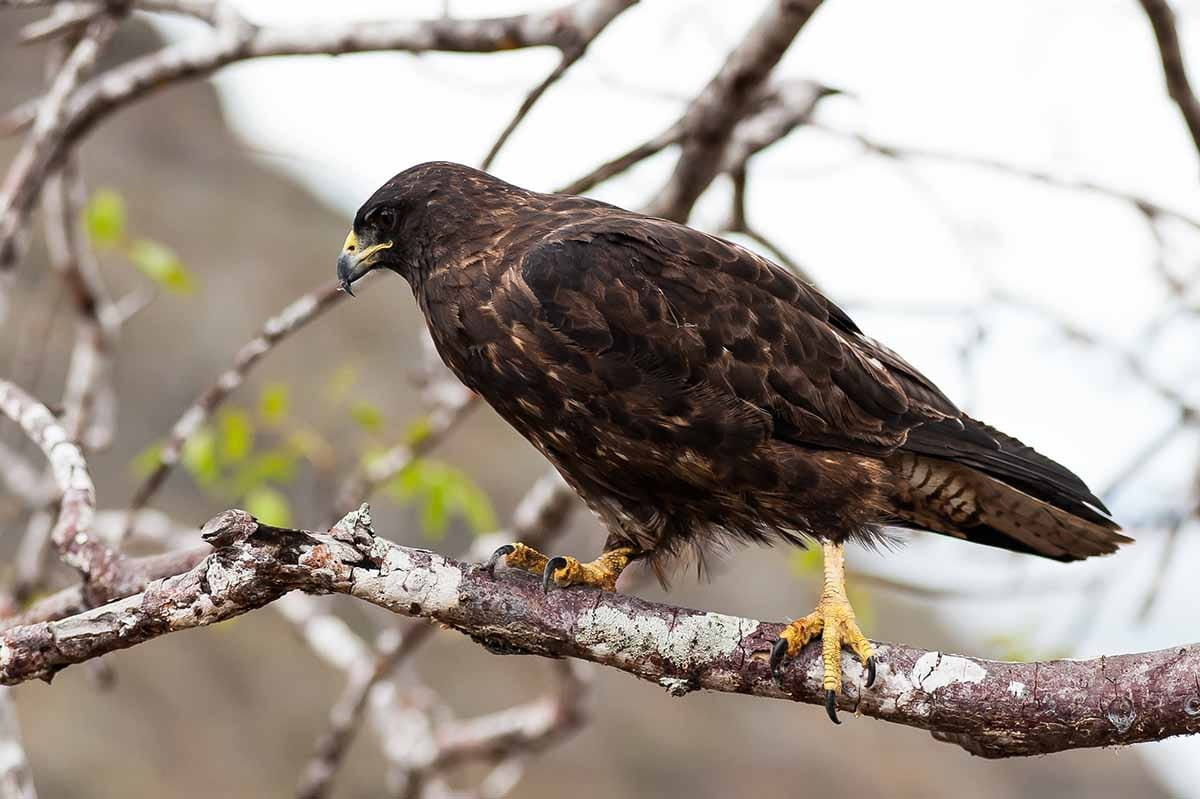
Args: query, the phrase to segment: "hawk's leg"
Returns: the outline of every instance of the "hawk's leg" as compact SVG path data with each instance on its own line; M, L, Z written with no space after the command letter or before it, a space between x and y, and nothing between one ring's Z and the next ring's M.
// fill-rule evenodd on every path
M776 679L780 679L780 667L784 658L795 656L806 643L817 637L821 637L824 674L825 704L828 715L834 723L840 723L837 717L836 700L842 686L841 663L841 647L846 646L862 661L867 671L866 687L870 687L875 677L875 664L872 646L857 625L854 612L847 598L845 587L843 547L841 543L823 542L824 578L822 595L814 612L789 624L781 633L773 648L770 658L770 668Z
M558 556L550 558L520 542L501 546L492 555L486 565L488 571L493 571L498 561L504 557L507 566L542 576L544 590L548 591L553 584L562 587L574 585L587 585L610 591L615 590L617 580L625 567L641 553L632 546L616 546L605 551L592 562L583 563L571 556Z

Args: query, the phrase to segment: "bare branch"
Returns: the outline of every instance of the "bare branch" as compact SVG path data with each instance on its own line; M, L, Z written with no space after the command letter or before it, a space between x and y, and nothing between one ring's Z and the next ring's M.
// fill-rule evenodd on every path
M82 136L107 115L157 89L182 80L203 77L224 66L247 59L287 55L327 55L379 51L409 51L491 52L549 45L565 53L592 39L615 15L631 4L632 0L578 0L570 5L537 13L486 19L448 19L357 22L338 26L322 25L256 27L229 12L231 22L203 41L174 44L110 70L74 90L79 74L94 61L98 41L112 33L112 18L106 16L92 23L71 62L39 107L38 119L21 155L14 161L4 182L3 202L0 206L0 271L13 267L19 255L18 237L42 187L43 179Z
M1169 95L1178 107L1188 129L1194 145L1200 154L1200 104L1190 84L1179 39L1175 15L1168 0L1138 0L1151 24L1155 36Z
M67 57L39 106L32 130L21 150L13 160L0 190L0 270L15 263L30 211L44 178L51 170L52 165L61 159L59 145L71 118L67 101L95 62L104 46L116 30L117 22L113 16L105 15L89 23L83 35Z
M102 449L112 441L115 405L111 381L111 354L118 329L113 314L107 312L110 304L99 279L99 267L89 246L79 234L78 223L85 198L85 192L72 159L67 159L62 170L49 177L44 192L47 246L52 267L58 272L68 289L76 310L77 328L76 340L67 373L62 415L63 425L71 439L82 443L90 449Z
M176 631L203 626L249 612L293 590L344 593L402 615L430 618L466 634L493 652L576 658L600 663L658 683L680 697L699 688L822 704L820 653L810 646L788 668L781 686L772 679L765 661L783 625L651 603L631 596L579 589L544 592L535 577L507 570L499 575L422 550L396 546L373 536L365 507L347 516L327 534L262 526L244 511L226 511L205 525L205 536L218 549L189 572L151 583L143 593L62 620L9 629L0 635L0 683L12 685L34 678L50 679L60 669ZM864 669L844 652L842 668L848 680L839 703L859 714L928 730L983 757L1008 757L1140 742L1200 731L1200 700L1194 676L1200 665L1200 645L1089 660L1005 663L876 643L879 665L876 686L863 690Z
M720 171L728 143L737 124L751 109L753 100L792 41L819 6L822 0L773 0L705 89L691 103L683 119L682 151L670 179L649 206L649 214L679 221L686 221L696 201Z
M589 682L579 663L567 660L555 662L556 681L553 689L546 695L527 703L468 720L429 724L429 742L404 748L408 757L393 768L390 779L407 790L399 795L418 795L419 790L447 770L475 761L499 761L514 764L555 744L559 744L586 721L584 709L589 697ZM406 725L396 732L411 737L412 729ZM510 786L515 777L509 776Z
M95 489L84 458L78 446L72 442L49 410L12 383L0 379L0 412L18 424L32 442L40 448L49 462L61 494L59 514L51 538L64 561L82 572L86 580L105 579L118 557L90 532L95 506Z
M881 142L859 133L845 131L812 122L813 127L833 135L854 140L866 150L887 158L928 160L979 168L1024 178L1058 188L1102 195L1133 205L1136 209L1151 219L1162 218L1173 219L1200 230L1200 220L1181 211L1164 206L1134 193L1096 183L1092 181L1062 177L1043 170L1018 166L986 157L939 151L916 147L894 145Z
M602 164L587 174L557 190L558 193L569 194L583 194L597 185L622 173L638 163L657 154L667 147L679 142L682 135L682 124L676 123L659 135L615 158Z
M0 752L4 753L0 761L0 799L37 799L28 762L22 741L18 722L10 688L2 688L0 692Z
M488 170L504 145L535 104L550 87L562 77L565 73L582 55L582 51L564 52L559 62L551 72L529 92L510 121L495 141L482 161L480 166L481 170Z
M20 498L25 505L33 507L40 507L50 502L53 498L53 492L48 490L39 473L21 453L0 441L0 485L10 493Z
M600 8L596 21L585 29L577 42L561 48L561 59L554 69L536 86L528 93L512 119L499 136L480 165L483 170L489 169L503 146L545 92L565 74L567 70L584 56L590 44L616 16L634 4L638 0L623 0Z

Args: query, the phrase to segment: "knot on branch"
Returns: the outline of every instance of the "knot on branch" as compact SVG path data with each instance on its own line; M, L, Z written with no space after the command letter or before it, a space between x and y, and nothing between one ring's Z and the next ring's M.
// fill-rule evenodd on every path
M228 547L244 543L258 530L259 526L257 519L247 512L240 509L231 509L222 512L205 523L201 530L201 537L215 547Z

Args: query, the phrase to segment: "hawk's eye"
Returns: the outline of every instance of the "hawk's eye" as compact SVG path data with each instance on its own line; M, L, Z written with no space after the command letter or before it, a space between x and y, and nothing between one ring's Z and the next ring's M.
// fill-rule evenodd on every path
M393 225L395 221L395 212L390 208L385 207L377 209L370 214L367 221L374 226L383 229L390 229Z

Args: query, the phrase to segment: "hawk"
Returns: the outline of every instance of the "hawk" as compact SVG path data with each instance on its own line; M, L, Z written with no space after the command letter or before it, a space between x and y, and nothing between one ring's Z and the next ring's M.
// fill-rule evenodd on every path
M972 542L1068 562L1114 551L1125 538L1102 503L1074 473L1018 441L965 414L913 365L864 333L844 311L799 277L746 248L688 227L585 198L528 191L466 166L438 161L412 167L390 179L359 208L336 266L344 290L371 270L390 269L408 281L446 366L549 459L608 529L602 553L590 562L544 555L519 543L504 545L490 560L542 575L543 587L585 585L611 590L628 563L646 561L661 575L671 557L727 541L821 543L825 585L815 611L789 624L773 647L769 666L778 679L785 660L814 638L821 637L827 712L834 723L841 684L840 650L845 645L865 664L868 688L876 674L872 646L860 630L845 591L843 543L879 543L886 527L923 529Z

